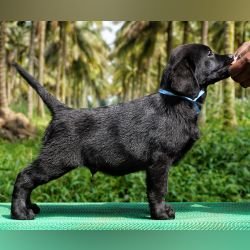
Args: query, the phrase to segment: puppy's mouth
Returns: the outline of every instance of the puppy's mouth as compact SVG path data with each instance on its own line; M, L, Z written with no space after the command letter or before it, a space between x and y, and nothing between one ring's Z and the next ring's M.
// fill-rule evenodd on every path
M212 72L210 74L207 79L205 84L206 86L225 79L229 77L230 76L229 71L229 66L230 66L232 62L228 62L224 65L223 65Z
M228 57L227 60L225 60L224 66L228 66L232 65L235 61L236 60L237 60L236 56L232 54L226 56Z
M210 73L213 73L211 74L217 73L219 74L223 72L228 70L229 66L232 65L235 59L234 55L227 55L227 57L222 64L223 65L217 68L217 69Z
M223 72L224 71L228 70L229 66L233 64L235 59L234 55L228 55L227 59L225 60L222 66L217 68L217 69L212 72L213 73L217 73L219 74Z
M223 65L214 70L209 74L212 75L216 74L217 76L224 75L222 74L230 68L228 67L232 64L225 64L227 65Z

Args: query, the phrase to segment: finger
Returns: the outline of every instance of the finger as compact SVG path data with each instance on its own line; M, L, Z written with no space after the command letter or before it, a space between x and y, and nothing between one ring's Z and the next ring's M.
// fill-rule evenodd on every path
M229 72L231 76L235 76L239 74L244 70L245 70L246 67L247 69L247 65L245 61L245 60L240 59L240 60L237 61L233 64L229 66Z
M240 57L245 56L243 55L250 51L250 42L244 42L238 49L235 54L237 57Z
M240 73L244 70L245 70L246 67L250 67L250 52L248 53L242 58L235 62L234 64L230 65L229 70L231 76L234 76Z
M245 70L241 70L243 71L239 74L235 76L232 76L233 79L237 82L242 83L246 81L250 78L250 69L248 66Z

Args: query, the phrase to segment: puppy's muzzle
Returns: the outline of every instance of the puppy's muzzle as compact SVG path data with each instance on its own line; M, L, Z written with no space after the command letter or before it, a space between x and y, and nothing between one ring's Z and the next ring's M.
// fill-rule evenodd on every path
M235 60L235 56L236 55L231 54L227 55L227 59L225 63L227 65L228 65L232 64Z

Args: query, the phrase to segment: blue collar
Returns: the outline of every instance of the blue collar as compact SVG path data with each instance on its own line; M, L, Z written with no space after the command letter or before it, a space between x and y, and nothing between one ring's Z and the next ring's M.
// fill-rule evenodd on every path
M200 108L197 102L197 101L205 92L204 90L200 90L200 91L197 96L193 99L189 97L178 95L177 95L170 91L162 89L159 89L158 93L159 92L161 94L169 96L173 96L188 100L189 101L193 103L197 114L201 113L200 112Z

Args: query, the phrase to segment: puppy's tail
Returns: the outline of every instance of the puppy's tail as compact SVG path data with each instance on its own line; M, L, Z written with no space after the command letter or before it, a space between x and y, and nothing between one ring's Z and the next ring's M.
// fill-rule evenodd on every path
M26 71L19 65L16 63L11 64L15 67L18 72L28 83L38 94L40 96L51 112L53 114L57 113L56 112L56 111L64 109L68 109L68 107L64 104L62 103L58 100L52 95L36 80Z

